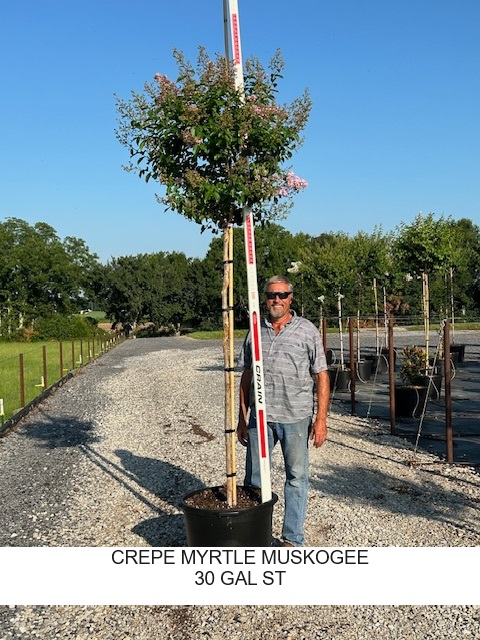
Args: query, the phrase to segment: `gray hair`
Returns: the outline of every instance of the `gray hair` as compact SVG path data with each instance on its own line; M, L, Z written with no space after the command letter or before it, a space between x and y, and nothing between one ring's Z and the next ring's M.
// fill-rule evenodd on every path
M288 278L288 277L281 275L275 275L271 277L266 281L264 289L264 293L266 293L268 289L269 286L275 284L283 284L287 285L292 293L293 293L293 286L291 282Z

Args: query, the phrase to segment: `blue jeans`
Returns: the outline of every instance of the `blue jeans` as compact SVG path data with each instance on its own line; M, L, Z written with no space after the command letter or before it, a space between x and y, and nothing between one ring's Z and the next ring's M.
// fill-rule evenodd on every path
M285 511L282 533L282 538L296 546L304 546L304 525L308 495L308 448L309 434L312 418L308 417L299 422L291 424L268 422L268 439L270 459L270 464L275 445L280 442L284 460L286 477L284 489ZM260 479L258 445L258 437L256 425L255 412L251 410L249 422L248 441L246 459L245 485L260 487Z

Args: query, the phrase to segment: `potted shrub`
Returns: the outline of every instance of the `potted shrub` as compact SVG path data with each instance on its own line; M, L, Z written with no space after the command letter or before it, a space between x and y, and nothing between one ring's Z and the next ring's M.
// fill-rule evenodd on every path
M222 300L224 333L223 346L225 369L225 404L226 484L186 496L182 503L187 521L187 539L194 546L263 546L267 535L271 535L271 509L270 514L270 532L252 542L243 537L246 529L257 529L258 517L254 527L243 522L238 526L243 532L237 536L237 524L232 520L237 513L241 522L249 509L264 508L257 497L236 486L235 473L236 412L234 407L233 300L233 227L243 223L244 208L250 207L256 221L264 221L285 215L292 203L292 196L307 184L284 165L301 143L300 133L306 124L311 106L308 90L287 106L277 103L277 84L284 66L279 51L271 61L268 72L257 59L247 60L243 86L236 87L234 67L225 57L218 56L213 61L201 47L196 68L186 61L179 51L174 51L179 73L176 82L159 73L152 84L146 84L143 94L133 93L129 102L117 98L118 138L130 151L131 163L127 168L145 179L158 181L165 187L165 195L157 198L160 202L206 229L222 233L224 248ZM189 534L191 510L201 519L198 526L203 532L211 530L211 536L196 537ZM221 532L214 524L222 519Z
M428 397L438 397L440 392L441 376L433 374L428 362L427 351L423 348L416 345L403 347L403 361L400 367L399 375L404 384L395 386L395 408L397 416L410 417L419 418L424 411Z

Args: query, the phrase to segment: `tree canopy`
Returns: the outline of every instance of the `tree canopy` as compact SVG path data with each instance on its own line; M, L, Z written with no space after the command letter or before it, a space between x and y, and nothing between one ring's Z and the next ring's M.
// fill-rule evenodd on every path
M221 55L211 60L204 48L200 48L196 68L185 60L182 53L175 50L174 55L178 68L178 77L175 82L161 74L156 74L154 83L145 83L144 93L133 92L129 102L117 97L118 128L116 137L129 149L131 161L126 168L137 173L147 181L154 180L165 186L166 195L158 198L167 207L196 222L204 228L224 229L229 224L242 224L242 207L250 206L257 221L271 219L285 214L291 204L291 195L306 186L306 182L296 176L285 165L302 141L300 136L309 116L311 104L307 90L289 105L280 105L277 101L277 86L284 64L279 51L271 61L268 72L256 58L247 61L243 88L236 88L233 66Z

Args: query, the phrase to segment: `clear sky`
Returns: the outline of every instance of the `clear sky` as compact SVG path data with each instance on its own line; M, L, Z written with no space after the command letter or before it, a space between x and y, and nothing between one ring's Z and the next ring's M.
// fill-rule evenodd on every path
M309 182L308 189L297 197L294 208L283 224L289 231L310 233L371 231L380 224L386 232L402 222L410 223L419 212L469 218L480 225L480 2L476 0L272 0L239 0L243 58L254 55L266 63L280 47L286 64L280 99L288 102L309 86L314 107L305 134L305 144L292 161L295 172ZM223 0L0 0L0 218L18 217L32 224L41 220L53 226L60 237L79 236L104 262L111 257L158 251L179 251L202 258L212 238L193 223L163 209L154 198L155 188L121 169L129 154L115 139L115 92L125 99L158 72L177 78L172 49L181 49L189 60L195 61L200 44L212 55L224 52Z

